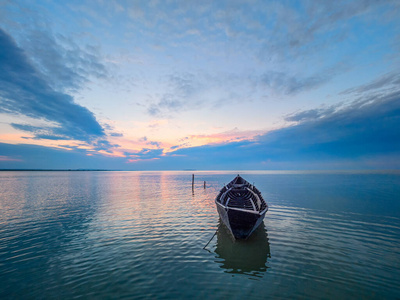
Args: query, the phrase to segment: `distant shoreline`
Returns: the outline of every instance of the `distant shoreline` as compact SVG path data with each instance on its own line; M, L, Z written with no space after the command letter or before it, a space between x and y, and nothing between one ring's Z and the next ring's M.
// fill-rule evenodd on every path
M97 169L0 169L0 171L117 171L119 170L115 170Z
M233 173L237 172L242 173L256 173L281 174L394 174L400 174L400 169L379 169L341 170L196 170L192 169L176 170L120 170L98 169L0 169L0 172L13 171L46 172L69 172L67 171L76 172L190 172L194 174L200 174L206 172L222 172Z

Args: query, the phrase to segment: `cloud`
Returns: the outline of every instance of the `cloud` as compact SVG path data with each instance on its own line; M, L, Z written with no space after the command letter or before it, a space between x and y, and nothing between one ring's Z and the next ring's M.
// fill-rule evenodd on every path
M92 46L80 47L73 40L60 34L56 36L50 32L36 29L26 32L25 39L21 41L21 46L26 54L30 57L33 67L40 72L42 77L53 90L64 92L70 90L77 90L92 78L105 78L107 75L107 70L104 64L100 61L98 50Z
M45 76L33 67L25 53L6 32L0 29L0 69L0 112L9 114L22 115L38 119L42 119L56 124L56 126L39 128L28 124L12 124L13 127L34 134L37 139L71 139L85 141L89 142L105 135L103 128L97 121L94 115L86 108L75 103L73 99L70 95L56 91L51 86L46 80Z
M103 122L101 125L106 131L108 136L115 137L122 137L124 136L123 133L117 132L115 131L115 127L112 125L108 123Z
M311 109L309 110L303 111L292 114L287 115L284 119L286 120L284 121L295 122L302 122L311 120L315 120L324 116L332 114L335 110L335 107L330 107L328 108Z
M395 92L400 90L400 72L390 72L383 75L371 82L357 87L348 89L342 92L341 95L351 94L361 96L370 94L372 92L380 91L386 94Z
M11 159L5 160L0 160L0 168L3 169L107 169L111 170L120 169L127 169L126 159L117 157L108 157L106 156L93 154L93 156L88 156L86 150L78 149L72 147L68 150L58 148L54 148L36 145L20 144L16 145L12 144L0 143L0 152L5 157Z
M293 95L303 91L310 90L316 88L329 81L335 76L339 73L344 72L342 71L348 67L343 64L339 63L336 67L332 67L322 71L318 71L315 75L307 76L303 74L299 74L295 76L291 74L282 72L270 71L261 76L260 80L262 85L264 85L269 88L275 93L286 95Z
M151 160L158 159L161 157L163 153L163 149L152 149L144 148L139 151L129 152L125 152L125 155L129 158L128 161L130 162L134 162L146 160Z
M164 112L173 113L183 110L185 106L185 103L177 96L173 94L167 94L163 95L161 99L156 103L151 104L148 108L147 111L149 115L154 116L163 116Z
M209 144L207 145L226 143L235 141L250 140L259 135L265 133L265 130L240 130L236 127L230 130L223 132L211 134L207 134L189 135L179 142L185 141L185 143L178 145L179 146L171 149L186 147L190 145L201 144Z
M184 111L200 109L213 109L246 101L273 99L274 96L292 96L307 91L315 89L327 83L335 77L349 69L350 65L343 62L337 62L331 66L315 71L311 74L306 74L306 72L301 72L266 70L260 75L256 74L234 73L226 73L212 73L201 71L194 73L177 73L171 74L166 77L167 89L165 93L160 96L157 101L150 103L147 107L147 113L152 116L170 117Z
M123 137L123 134L121 133L113 132L109 134L111 135L109 136L116 137Z
M224 1L201 3L190 1L183 3L172 1L152 4L142 2L135 11L136 4L128 3L122 7L115 1L97 7L89 3L82 5L69 4L64 9L79 9L73 13L75 20L83 16L79 11L86 12L85 17L97 27L93 33L103 32L113 38L116 29L123 28L122 35L118 35L119 47L125 47L145 64L140 66L124 61L119 66L128 72L135 71L145 84L136 86L132 102L150 93L151 102L146 103L134 114L147 113L153 116L167 116L189 110L202 109L203 113L213 105L228 104L235 110L235 101L260 101L271 93L291 96L320 87L346 69L342 64L336 69L337 62L349 61L355 64L370 65L374 62L381 62L381 55L388 57L395 52L389 47L382 51L372 52L371 47L385 48L396 32L397 21L386 18L389 12L398 10L396 1L362 1L353 2L344 1L332 2L306 1L297 4L275 1L228 2ZM50 124L43 126L12 123L13 128L30 133L37 139L76 139L88 142L103 150L116 145L104 143L106 136L117 137L121 135L98 123L92 112L74 102L69 92L84 86L87 80L107 76L107 71L95 48L81 46L61 35L39 30L30 30L33 22L21 20L21 34L13 36L19 43L11 41L5 47L1 44L1 55L9 55L12 59L1 60L0 89L0 110L7 113L34 117ZM332 136L314 126L327 124L353 106L353 114L357 115L377 99L394 93L399 85L399 76L392 72L370 84L347 91L348 95L361 95L370 102L355 102L351 105L322 108L299 112L286 116L286 121L295 122L293 126L273 132L267 138L239 143L224 142L226 151L233 150L226 158L245 148L255 150L254 161L283 160L265 155L262 145L271 153L285 154L294 158L296 149L305 156L304 146L311 149L311 140L316 137L315 144L338 143L340 137L362 134L349 131L352 123L347 123L342 132L332 129ZM158 87L155 73L162 74L171 73ZM102 27L98 20L98 16L117 26ZM49 17L56 21L60 6L56 5ZM39 4L26 5L37 11L46 6ZM4 15L19 10L10 4ZM154 142L148 141L148 148L162 147ZM151 46L162 43L163 51L156 50ZM302 132L300 128L307 128L316 136ZM368 96L371 91L377 92L375 100ZM336 83L341 84L350 77L340 78ZM283 140L298 141L291 146ZM124 14L130 14L131 19L129 25L125 22L129 16ZM56 28L61 28L61 23L53 22ZM248 107L258 109L252 102ZM340 127L340 121L331 126ZM88 32L78 32L82 36ZM367 56L362 53L375 53ZM299 141L296 134L302 137ZM84 9L86 4L90 10ZM266 108L265 104L258 107Z
M279 60L284 59L302 59L322 52L328 48L335 47L338 43L342 43L351 36L357 36L356 27L351 26L352 22L357 22L358 26L366 26L365 30L369 29L368 25L375 22L381 22L383 17L386 21L394 21L396 17L390 16L391 12L398 9L399 5L398 1L376 1L364 0L351 2L343 0L344 1L305 1L295 7L281 2L271 2L268 8L269 12L269 20L275 19L275 26L266 30L265 35L269 36L260 52L261 57L268 57Z
M145 105L146 113L152 116L170 117L181 112L200 108L204 109L226 105L227 100L235 102L245 99L272 99L271 94L291 96L320 87L346 71L348 67L353 67L360 63L357 59L378 44L389 45L389 40L396 34L394 29L386 30L385 37L377 38L378 34L397 21L393 18L385 18L389 13L397 9L396 1L362 1L357 2L339 1L304 1L297 4L275 1L265 1L235 2L223 1L200 3L189 1L183 3L174 1L150 3L124 3L124 9L116 9L107 4L104 13L111 21L126 18L131 20L123 37L141 42L134 46L146 53L143 57L147 64L156 65L160 73L165 72L164 66L175 73L168 75L168 84L158 86L155 82ZM161 44L163 52L147 50ZM386 51L394 52L389 46Z
M292 169L303 168L400 168L400 131L400 91L378 98L356 101L346 106L306 111L298 113L292 117L291 121L299 121L295 125L272 131L251 140L215 145L179 149L166 155L169 159L177 164L184 161L188 167L202 169L213 168L231 169L246 168L254 169L283 168ZM172 154L182 156L181 158L167 156Z
M314 118L308 117L298 124L272 132L260 137L260 143L272 147L269 154L279 156L279 150L283 149L298 159L303 158L309 159L313 157L338 158L359 158L363 156L394 153L400 154L400 134L398 130L400 123L400 93L396 93L373 101L357 101L347 106L333 110L329 108L316 114Z
M161 142L154 141L150 141L146 143L149 145L154 146L158 148L159 148L163 145L162 144Z
M255 86L260 86L263 93L268 92L277 95L286 95L291 96L318 88L329 82L337 76L347 71L353 67L351 63L345 63L345 61L339 61L330 66L319 69L308 68L299 72L291 71L276 71L272 69L265 72L260 76L251 78Z
M92 147L93 146L95 150L103 150L109 153L114 153L109 149L116 148L120 147L120 145L116 144L111 144L109 141L105 140L96 140L96 141L92 143Z
M152 36L155 40L169 36L169 43L174 44L182 42L182 38L194 33L198 36L202 37L201 42L205 38L208 43L215 42L222 47L227 38L247 44L257 42L267 37L267 41L264 45L268 52L278 55L284 55L289 51L295 51L308 45L321 46L329 45L329 41L321 38L323 33L331 33L331 37L337 33L335 28L343 32L347 32L346 21L370 13L376 7L386 7L388 12L392 9L396 9L397 1L378 1L362 0L357 2L339 1L304 1L295 5L286 2L276 1L241 1L233 3L229 1L224 1L201 3L190 1L181 2L173 1L165 2L161 1L155 4L143 3L139 6L135 3L127 4L126 11L134 24L145 24L141 27L145 34ZM307 47L303 52L311 49Z
M149 141L147 137L145 136L142 137L137 141L141 144L143 144L158 147L156 148L160 148L162 144L161 142L153 141Z
M196 108L199 104L198 97L201 92L201 88L203 79L199 73L197 77L189 73L173 73L175 74L168 75L166 79L167 83L167 91L156 102L149 105L147 111L150 116L161 116L165 114L173 114L178 112Z
M194 147L182 148L165 154L163 149L153 149L145 148L139 151L125 152L123 157L104 157L97 155L88 157L85 151L80 149L63 150L31 145L18 145L0 144L0 153L8 159L0 160L0 167L5 168L16 167L31 168L102 168L132 170L189 169L210 170L227 169L389 169L400 169L400 91L382 97L353 102L345 106L330 107L300 112L292 119L298 122L291 126L279 129L257 136L252 139ZM102 144L106 150L108 143Z

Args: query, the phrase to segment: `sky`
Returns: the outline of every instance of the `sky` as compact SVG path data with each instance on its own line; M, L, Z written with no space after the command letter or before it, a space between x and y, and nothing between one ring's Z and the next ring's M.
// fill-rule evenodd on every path
M346 1L169 1L115 1L111 0L75 1L0 1L0 169L97 169L122 170L273 170L400 169L400 1Z

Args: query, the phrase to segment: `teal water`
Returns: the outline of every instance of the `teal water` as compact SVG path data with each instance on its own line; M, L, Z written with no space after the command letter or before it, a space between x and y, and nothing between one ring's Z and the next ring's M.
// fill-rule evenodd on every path
M263 225L246 241L233 242L223 226L206 249L202 249L220 224L214 201L219 189L235 176L236 172L195 172L196 185L192 193L190 172L0 172L0 299L82 298L105 299L125 298L134 299L170 299L181 298L240 299L291 298L316 299L400 299L400 172L355 173L293 172L239 172L243 177L259 188L270 207ZM207 189L202 188L204 179L207 183Z

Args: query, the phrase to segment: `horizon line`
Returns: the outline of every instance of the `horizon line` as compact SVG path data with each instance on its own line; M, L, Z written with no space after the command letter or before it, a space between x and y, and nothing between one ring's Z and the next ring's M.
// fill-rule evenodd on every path
M201 170L181 169L167 170L169 169L159 170L130 170L108 169L28 169L19 168L21 169L0 169L0 172L13 171L18 171L43 172L47 171L50 172L54 171L61 172L89 172L93 171L100 172L309 172L313 173L330 172L353 173L351 172L364 173L366 172L371 173L385 173L389 172L400 173L400 169L287 169L283 170L277 169L248 169L250 170L239 169Z

